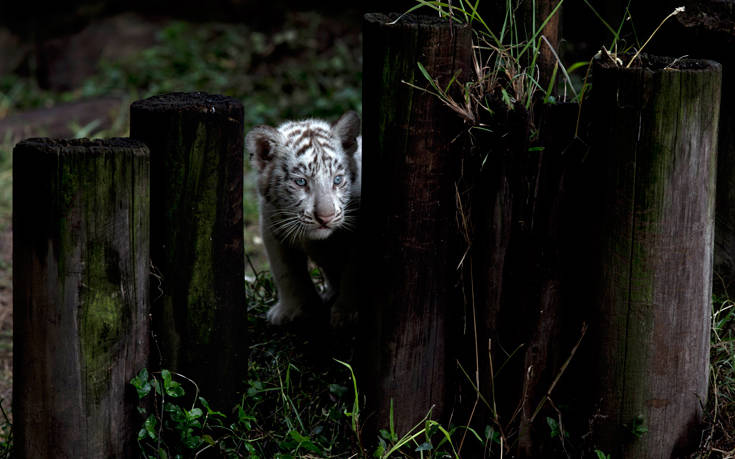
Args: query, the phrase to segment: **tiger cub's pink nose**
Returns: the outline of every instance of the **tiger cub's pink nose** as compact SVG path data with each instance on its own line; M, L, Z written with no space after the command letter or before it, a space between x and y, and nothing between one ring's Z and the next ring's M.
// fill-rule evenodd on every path
M316 211L314 215L317 222L324 226L330 223L334 219L336 214L334 210L323 212Z

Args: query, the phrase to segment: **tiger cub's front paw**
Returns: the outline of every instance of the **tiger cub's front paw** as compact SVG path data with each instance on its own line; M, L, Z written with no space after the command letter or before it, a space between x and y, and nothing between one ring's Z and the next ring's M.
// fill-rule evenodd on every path
M296 307L284 304L283 302L279 301L267 311L266 315L267 321L274 325L281 325L292 321L299 316L302 315L302 311L300 307L296 306Z

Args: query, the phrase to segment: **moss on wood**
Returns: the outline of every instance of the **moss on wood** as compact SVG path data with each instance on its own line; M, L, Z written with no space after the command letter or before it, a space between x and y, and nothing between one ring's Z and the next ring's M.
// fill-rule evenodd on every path
M135 452L136 399L128 397L127 383L146 362L148 354L148 213L149 157L146 145L126 139L58 141L47 139L29 139L18 144L14 151L14 336L15 358L14 384L15 446L18 457L127 457Z
M702 418L701 404L707 395L709 318L713 251L716 144L721 77L720 65L709 61L680 61L676 68L670 68L671 60L644 57L640 67L625 69L598 62L595 69L594 123L595 131L593 155L600 155L605 167L606 218L603 227L602 277L597 299L601 309L594 325L599 354L599 386L593 398L600 401L603 418L595 428L602 449L631 457L672 457L697 446L696 423ZM638 439L628 431L640 416L649 431Z
M154 365L176 370L197 381L205 397L222 410L235 402L247 369L246 315L243 279L244 273L242 202L243 130L243 106L232 98L202 93L174 93L135 102L131 107L131 136L145 142L151 149L152 162L151 233L152 261L160 282L160 291L152 290L154 325L161 351L161 360L154 359Z

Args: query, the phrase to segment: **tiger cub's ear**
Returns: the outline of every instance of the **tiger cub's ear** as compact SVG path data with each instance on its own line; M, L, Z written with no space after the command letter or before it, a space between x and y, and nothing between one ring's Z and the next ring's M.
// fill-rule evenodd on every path
M262 171L265 167L274 157L278 156L279 152L285 144L286 140L282 134L276 129L266 125L262 125L254 128L248 133L245 140L246 148L250 154L251 159L253 159L259 171Z
M336 137L340 140L342 148L345 154L351 155L357 150L357 138L360 134L360 119L357 113L353 111L348 111L339 118L332 126L332 131Z

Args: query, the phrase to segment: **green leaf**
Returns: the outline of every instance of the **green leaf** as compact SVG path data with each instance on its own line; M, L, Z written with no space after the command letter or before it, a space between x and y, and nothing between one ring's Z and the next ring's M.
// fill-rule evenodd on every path
M147 369L143 368L135 377L131 379L130 384L134 386L136 389L139 399L142 399L150 393L152 387L149 381L149 377Z
M165 369L161 370L161 374L163 381L163 386L165 391L167 395L172 397L177 398L186 394L181 384L173 380L172 375L170 371Z
M491 425L487 425L485 429L485 438L486 442L500 444L500 433L496 431L495 430Z
M580 61L574 63L567 68L567 73L571 74L573 72L577 69L580 68L587 67L590 63L590 61Z
M202 436L202 440L209 445L214 445L217 443L210 434L206 434Z
M429 451L433 449L432 445L431 443L427 441L418 446L415 450L415 452Z
M505 88L501 88L501 97L503 101L506 105L509 110L513 110L513 101L509 94Z
M238 423L242 424L248 431L252 428L252 423L256 420L255 416L250 415L244 410L242 406L238 406Z
M550 429L550 438L554 438L560 434L560 432L558 422L554 419L550 417L546 417L546 420L548 425Z
M157 426L157 422L156 418L151 414L144 422L144 429L150 439L155 441L157 439L158 435L156 428Z
M208 402L204 398L200 396L199 399L200 403L204 406L207 411L208 416L215 416L226 417L226 415L221 412L217 411L214 411L210 406Z
M435 81L430 75L426 69L421 63L417 61L417 67L418 65L420 71L424 77L429 83L434 90L441 95L441 90L437 85Z
M252 397L263 391L264 389L263 383L260 381L251 381L253 380L249 381L249 387L247 391L247 395L248 397Z
M166 369L162 369L164 370L161 370L161 376L163 380L164 384L164 388L168 388L172 381L172 376L170 371Z
M630 426L627 426L632 434L636 439L640 439L644 434L648 432L643 415L637 415L633 420Z
M381 458L384 457L386 451L387 445L384 439L379 437L378 439L379 443L379 444L373 454L373 457L377 458Z
M341 398L345 396L348 391L348 388L344 386L337 384L329 384L329 392L339 398Z
M304 448L312 452L321 453L321 449L316 446L309 437L304 436L295 430L288 432L292 439L298 443L297 448Z

